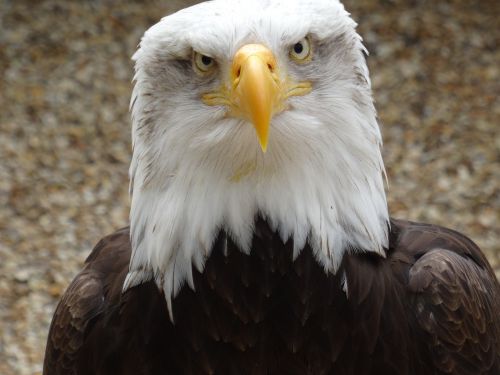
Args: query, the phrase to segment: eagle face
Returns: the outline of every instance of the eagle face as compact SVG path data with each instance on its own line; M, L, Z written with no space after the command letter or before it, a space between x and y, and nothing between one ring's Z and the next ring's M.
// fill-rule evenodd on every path
M355 29L355 24L339 2L331 0L286 0L234 1L216 0L188 8L163 19L146 32L134 57L136 65L135 84L131 105L132 110L134 154L130 170L132 199L131 224L133 255L125 288L151 278L171 296L185 280L190 281L191 264L202 270L214 239L220 230L226 231L243 251L249 251L255 217L261 215L279 232L283 240L293 239L295 256L308 241L325 270L335 272L346 248L354 247L382 254L387 240L388 215L383 184L384 168L380 153L381 142L361 40Z

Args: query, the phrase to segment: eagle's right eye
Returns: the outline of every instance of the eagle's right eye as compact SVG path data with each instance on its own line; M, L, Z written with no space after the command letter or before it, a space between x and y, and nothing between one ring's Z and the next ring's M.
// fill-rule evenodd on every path
M198 73L204 74L210 72L215 66L215 61L212 57L196 52L194 52L193 61L193 65L195 69Z

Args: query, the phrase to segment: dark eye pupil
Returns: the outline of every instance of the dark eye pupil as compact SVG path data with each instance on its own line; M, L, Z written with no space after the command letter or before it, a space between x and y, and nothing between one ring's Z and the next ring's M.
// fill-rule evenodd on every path
M297 54L299 54L303 52L304 48L302 44L302 43L299 42L294 45L294 52Z
M212 63L212 58L207 56L203 55L201 59L201 60L203 64L208 66L209 65Z

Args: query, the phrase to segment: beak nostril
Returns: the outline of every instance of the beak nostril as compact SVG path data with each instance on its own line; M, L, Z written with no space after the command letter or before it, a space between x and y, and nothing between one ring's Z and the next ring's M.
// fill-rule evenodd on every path
M269 63L267 65L270 72L272 73L274 72L274 68L273 64Z
M241 74L241 66L239 66L236 72L236 78L239 78Z

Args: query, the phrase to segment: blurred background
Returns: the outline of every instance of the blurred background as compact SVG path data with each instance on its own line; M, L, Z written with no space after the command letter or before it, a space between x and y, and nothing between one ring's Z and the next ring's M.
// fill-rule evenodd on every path
M195 1L112 1L0 0L0 375L40 374L47 332L56 303L95 243L103 236L128 224L128 166L131 154L128 108L133 67L130 59L144 31L162 16ZM392 216L445 225L465 233L482 247L500 277L500 2L496 0L346 0L345 5L359 24L359 30L370 52L369 62L374 93L385 141L384 154L389 180L388 195Z

